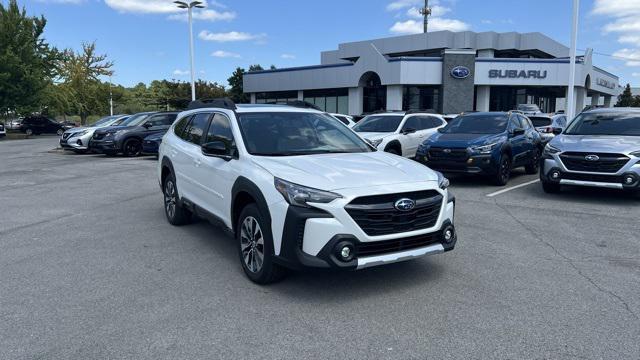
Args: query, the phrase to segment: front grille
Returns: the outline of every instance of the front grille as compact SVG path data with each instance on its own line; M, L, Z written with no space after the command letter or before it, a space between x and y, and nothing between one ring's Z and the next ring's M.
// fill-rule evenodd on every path
M62 139L65 140L66 140L71 137L72 134L70 133L63 133Z
M608 173L616 173L627 164L630 159L626 155L620 154L598 153L572 152L567 152L560 155L562 161L566 168L572 171L574 171ZM590 161L585 158L590 155L595 155L599 157L599 160L595 161Z
M623 183L623 176L608 175L592 174L568 173L563 173L561 178L566 180L587 181L593 182L612 183L619 183L617 184Z
M429 149L429 159L435 161L460 162L465 162L468 160L469 156L467 149L461 149L439 148L433 148L433 147Z
M397 252L409 250L423 247L437 243L441 240L439 233L422 235L411 237L384 241L361 243L357 243L356 252L358 257L365 257Z
M419 230L434 227L439 215L443 198L441 194L434 190L415 192L361 197L355 199L345 207L346 211L368 236L378 236ZM403 198L413 199L417 205L411 211L400 211L395 208L395 202Z

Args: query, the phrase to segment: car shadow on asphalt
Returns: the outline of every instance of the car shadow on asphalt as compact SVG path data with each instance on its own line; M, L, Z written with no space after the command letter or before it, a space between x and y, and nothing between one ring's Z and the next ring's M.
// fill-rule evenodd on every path
M444 175L450 180L452 185L463 188L470 188L480 186L493 186L499 191L501 187L493 185L491 177L478 175L460 174L453 174L449 173ZM514 169L511 176L508 186L518 184L521 180L531 176L525 173L524 169Z
M358 271L339 271L317 270L289 271L287 275L281 282L264 287L271 292L275 292L288 297L294 297L305 301L322 303L328 301L349 302L355 299L386 293L393 293L399 291L406 291L410 288L425 286L441 277L446 269L438 262L433 260L436 256L450 256L451 253L424 257L409 261L391 264ZM216 224L211 223L206 220L199 219L193 224L183 228L188 231L214 253L218 254L228 266L223 267L228 271L236 272L249 282L243 273L239 261L235 240L231 234ZM213 272L210 276L216 276Z
M563 186L560 193L550 194L545 193L540 186L533 186L523 189L527 194L541 199L548 200L576 203L587 205L600 206L604 204L609 205L640 205L638 202L640 199L640 192L633 193L621 190L591 187L569 186ZM636 211L640 214L640 207L636 207Z

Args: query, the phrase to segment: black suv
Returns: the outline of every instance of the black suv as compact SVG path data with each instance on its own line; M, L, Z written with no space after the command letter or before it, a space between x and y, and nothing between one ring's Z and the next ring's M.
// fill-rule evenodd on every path
M495 184L501 186L507 183L513 168L524 166L528 174L534 174L538 172L542 146L541 136L528 118L523 115L513 112L508 113L500 112L481 112L460 115L425 141L417 150L416 159L435 170L448 173L457 173L480 174L490 176Z
M20 126L19 130L27 135L54 134L61 135L68 129L72 126L65 126L55 121L44 116L30 116L25 118L24 118Z
M109 155L115 155L119 153L129 157L135 157L141 155L143 147L143 139L150 135L166 132L176 119L178 112L149 112L133 115L119 126L113 126L96 130L90 142L89 146L92 151L102 153Z

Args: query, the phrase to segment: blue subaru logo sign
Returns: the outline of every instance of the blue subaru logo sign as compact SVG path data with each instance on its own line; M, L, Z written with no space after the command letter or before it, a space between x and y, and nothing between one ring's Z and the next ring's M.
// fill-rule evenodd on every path
M455 66L451 71L451 76L457 79L464 79L470 76L471 72L470 69L464 66Z
M407 198L403 198L395 202L394 206L397 210L402 211L409 211L416 207L415 206L415 201Z

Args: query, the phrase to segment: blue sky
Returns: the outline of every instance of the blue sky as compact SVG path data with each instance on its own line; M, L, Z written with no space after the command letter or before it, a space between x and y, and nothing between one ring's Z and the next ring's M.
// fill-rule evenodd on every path
M286 67L319 64L320 51L335 49L339 43L391 36L420 30L420 20L413 9L422 0L322 0L318 1L282 0L208 0L207 10L198 14L194 26L197 71L200 78L227 85L226 79L237 66L245 67L257 63L268 66ZM183 12L175 11L171 0L17 0L32 15L44 14L48 21L45 37L58 48L78 48L83 41L96 41L98 50L115 62L114 82L128 86L157 79L171 79L188 80L188 29ZM540 32L568 45L571 19L571 0L431 0L435 14L431 21L433 31L438 29L509 32ZM593 63L621 76L621 82L640 86L640 0L581 0L579 49L590 47L603 54L614 54L618 57L596 55Z

